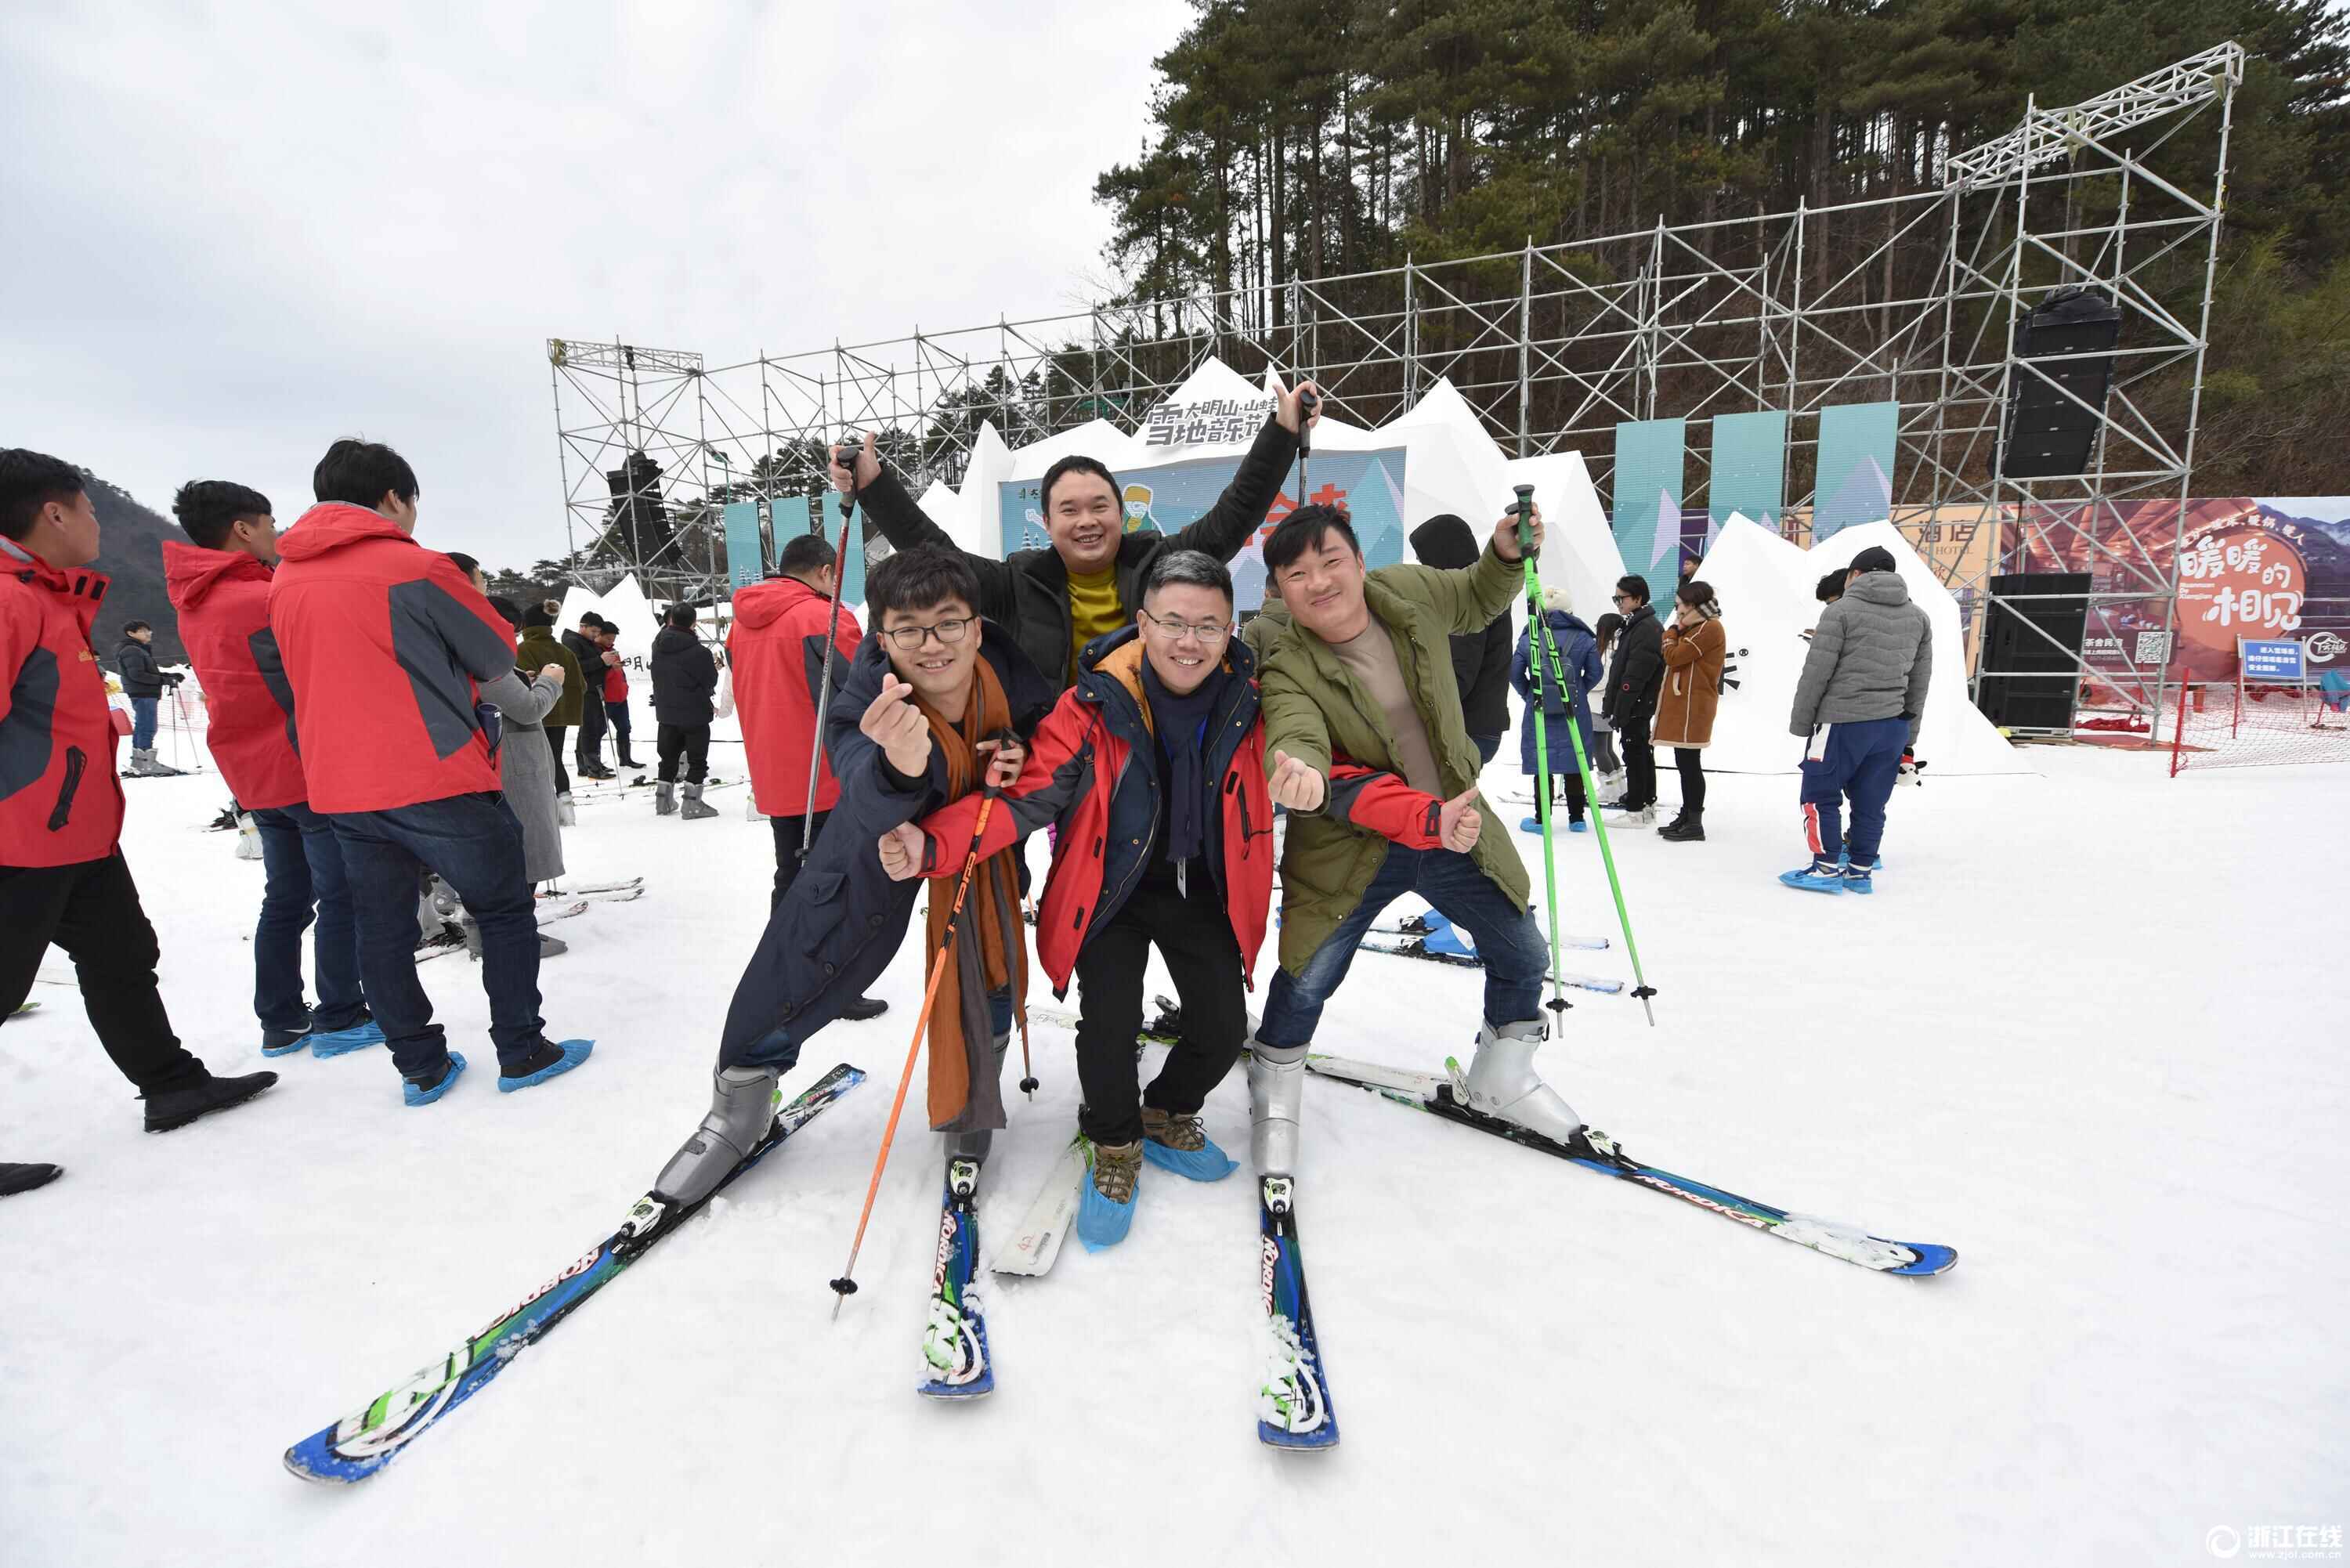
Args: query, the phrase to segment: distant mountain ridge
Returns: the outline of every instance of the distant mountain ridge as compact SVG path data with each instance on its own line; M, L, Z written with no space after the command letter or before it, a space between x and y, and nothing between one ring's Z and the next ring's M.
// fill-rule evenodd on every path
M155 628L153 646L159 663L186 665L186 652L177 634L176 616L167 597L161 546L164 539L186 540L175 522L140 504L127 492L84 469L88 491L100 524L100 553L94 566L112 579L91 631L93 646L109 670L114 668L114 653L123 641L121 628L127 620L144 619Z

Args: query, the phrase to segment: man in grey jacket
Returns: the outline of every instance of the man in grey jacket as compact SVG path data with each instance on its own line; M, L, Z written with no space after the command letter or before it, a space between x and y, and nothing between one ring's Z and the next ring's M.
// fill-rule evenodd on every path
M1889 550L1873 545L1855 557L1845 593L1825 609L1813 638L1793 703L1790 732L1808 741L1802 770L1802 806L1811 859L1807 867L1782 875L1782 884L1804 891L1870 893L1887 805L1904 753L1914 742L1931 676L1932 649L1929 618L1910 599ZM1849 797L1852 823L1847 858L1842 827L1842 806Z

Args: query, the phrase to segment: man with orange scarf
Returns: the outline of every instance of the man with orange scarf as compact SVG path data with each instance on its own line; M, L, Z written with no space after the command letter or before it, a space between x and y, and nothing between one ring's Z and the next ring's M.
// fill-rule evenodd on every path
M723 1036L711 1112L655 1182L656 1197L684 1206L709 1193L768 1130L781 1075L796 1064L802 1045L878 980L898 951L912 919L919 881L892 879L875 851L879 836L988 784L997 788L1017 779L1032 732L1052 705L1054 691L1003 630L979 618L977 578L960 556L930 548L899 552L872 569L866 596L872 624L825 717L827 750L841 795L804 869L775 909L733 997ZM928 1024L930 1125L949 1135L949 1158L982 1159L1004 1116L999 1069L1027 978L1014 845L986 857L975 872ZM930 903L925 953L940 950L953 903L952 881Z

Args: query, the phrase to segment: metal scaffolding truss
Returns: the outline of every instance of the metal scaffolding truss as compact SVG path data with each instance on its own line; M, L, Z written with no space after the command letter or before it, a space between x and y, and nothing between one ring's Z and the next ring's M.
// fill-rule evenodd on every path
M1918 540L1971 611L1992 601L1989 578L2023 558L2092 556L2108 567L2096 598L2160 600L2166 630L2174 613L2180 505L2162 541L2130 539L2123 509L2137 500L2188 497L2204 345L2223 206L2228 127L2244 51L2226 43L2075 105L2029 109L2013 131L1944 160L1941 188L1851 202L1641 229L1464 259L1175 297L702 367L697 357L567 340L550 346L561 441L572 545L709 594L724 580L706 528L683 530L662 560L620 562L606 524L611 498L600 477L634 450L662 462L671 514L692 516L697 499L805 494L823 487L822 443L869 429L915 483L960 482L984 422L1014 446L1100 418L1129 431L1206 358L1320 382L1332 413L1372 426L1409 410L1441 376L1518 455L1580 449L1604 495L1611 487L1616 424L1670 415L1689 421L1688 506L1707 502L1711 419L1763 409L1789 414L1783 493L1790 514L1804 519L1814 492L1819 411L1835 404L1886 400L1900 404L1892 519ZM2016 355L2016 325L2053 289L2075 283L2106 290L2126 317L2107 400L2084 410L2096 426L2091 472L2064 480L2010 481L1995 472L2001 415L2013 389L2062 361ZM2099 679L2127 705L2158 711L2166 676L2154 667ZM2001 550L1947 549L2000 522ZM2181 131L2216 111L2217 134L2181 143Z

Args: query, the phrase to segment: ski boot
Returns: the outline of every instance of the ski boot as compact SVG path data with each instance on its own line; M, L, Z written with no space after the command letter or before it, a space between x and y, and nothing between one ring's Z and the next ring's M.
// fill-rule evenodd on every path
M691 1205L706 1197L767 1133L775 1118L780 1069L770 1067L748 1066L722 1069L715 1074L712 1106L693 1136L670 1158L654 1185L655 1196L680 1206Z
M684 820L712 819L720 814L703 803L702 796L703 785L697 784L686 784L682 789L682 800L680 814Z
M674 815L677 810L674 784L667 780L656 784L656 815Z
M1305 1051L1304 1045L1278 1047L1257 1043L1252 1033L1247 1075L1252 1105L1252 1157L1258 1176L1293 1175L1296 1158Z
M1539 1019L1530 1019L1503 1025L1498 1031L1490 1023L1481 1026L1476 1054L1465 1075L1451 1061L1456 1093L1471 1110L1522 1127L1556 1143L1566 1144L1584 1126L1573 1109L1538 1076L1533 1066L1534 1054L1547 1036L1547 1026Z

